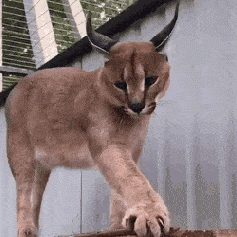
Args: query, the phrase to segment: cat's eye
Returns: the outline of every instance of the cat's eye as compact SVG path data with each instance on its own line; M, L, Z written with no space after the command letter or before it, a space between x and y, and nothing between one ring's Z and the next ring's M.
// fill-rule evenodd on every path
M156 76L147 76L145 79L145 86L148 87L152 86L157 80L159 78Z
M124 91L128 90L127 89L127 83L125 82L116 82L114 85L118 88Z

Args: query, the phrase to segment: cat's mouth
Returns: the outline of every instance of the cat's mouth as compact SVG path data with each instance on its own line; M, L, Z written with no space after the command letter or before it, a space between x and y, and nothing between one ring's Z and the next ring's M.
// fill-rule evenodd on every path
M138 112L140 113L135 112L131 109L128 107L122 107L123 111L127 113L129 115L134 118L137 118L144 115L149 115L154 112L154 111L156 107L156 102L153 102L148 105L146 106L145 107L142 111Z
M152 102L151 105L150 103L148 107L147 105L147 110L146 114L151 115L149 114L153 113L156 107L157 103L156 102Z

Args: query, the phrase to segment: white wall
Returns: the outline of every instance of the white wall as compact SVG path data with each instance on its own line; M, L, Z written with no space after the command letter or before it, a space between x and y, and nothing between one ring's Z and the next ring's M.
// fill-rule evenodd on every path
M168 55L171 66L171 84L167 94L157 108L151 124L145 148L141 161L142 170L150 180L154 188L164 197L171 213L173 226L191 229L231 228L237 228L237 176L236 141L237 109L237 16L237 6L234 0L218 0L197 1L181 1L179 20L172 36L164 50ZM173 16L175 5L171 4L166 10L159 9L149 17L138 22L120 37L120 41L143 41L151 39ZM95 53L83 59L83 69L90 70L100 67L102 63L102 57Z
M5 237L16 236L17 227L16 224L16 187L15 182L10 170L6 156L6 125L5 120L4 109L0 109L0 234Z
M157 109L151 124L145 148L141 161L142 169L151 182L153 186L165 199L172 216L173 225L183 228L196 229L225 228L237 228L237 163L236 154L237 102L237 6L235 0L215 0L203 1L199 0L191 1L181 1L179 20L172 36L165 49L171 65L171 84L167 94ZM100 173L95 171L83 171L81 187L81 171L74 171L57 169L52 175L45 193L41 217L41 236L52 236L80 232L80 225L83 232L109 227L109 188ZM2 110L0 116L0 152L1 156L0 163L0 232L3 237L16 236L15 184L7 163L5 144L5 123ZM175 5L171 4L165 11L161 10L154 13L148 18L144 19L136 24L121 37L121 41L141 41L148 40L166 24L173 16ZM103 56L96 52L83 58L82 63L84 69L93 70L103 65Z

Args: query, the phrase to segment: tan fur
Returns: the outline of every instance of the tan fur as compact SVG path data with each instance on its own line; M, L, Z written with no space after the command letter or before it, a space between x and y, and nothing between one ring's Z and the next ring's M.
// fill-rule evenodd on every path
M18 237L37 236L39 211L42 197L51 170L58 165L71 168L87 168L98 167L112 187L112 203L111 214L113 228L117 228L130 225L135 217L135 230L139 236L144 236L149 228L155 237L161 235L161 223L166 233L169 228L169 220L167 210L161 197L153 190L148 181L138 168L137 163L142 151L150 118L155 107L154 103L167 87L169 80L169 65L162 55L156 52L152 42L142 43L118 43L110 49L109 61L105 63L105 67L93 72L87 72L74 68L59 68L39 71L19 82L8 98L6 105L7 131L8 132L7 147L9 162L17 184ZM139 114L131 110L128 105L132 103L139 103L144 101L146 106ZM154 75L159 77L152 87L145 88L145 79L146 75ZM113 85L119 81L126 81L128 86L126 93Z

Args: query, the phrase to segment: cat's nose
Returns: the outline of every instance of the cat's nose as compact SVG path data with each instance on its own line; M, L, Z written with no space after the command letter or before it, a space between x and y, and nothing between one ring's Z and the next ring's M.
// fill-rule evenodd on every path
M133 103L135 104L131 104L130 109L134 112L139 114L145 107L145 104L143 103Z

